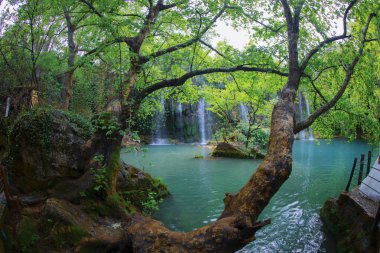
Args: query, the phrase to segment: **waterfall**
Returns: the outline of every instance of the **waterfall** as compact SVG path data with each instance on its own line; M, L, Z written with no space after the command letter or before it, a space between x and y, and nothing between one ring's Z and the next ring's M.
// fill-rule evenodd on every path
M160 104L160 111L156 113L155 118L154 116L154 121L156 124L156 128L153 134L153 142L150 144L155 145L166 145L168 144L168 140L165 137L165 120L166 122L165 113L165 100L162 98L161 97Z
M306 95L303 95L302 92L300 92L298 93L299 101L298 105L299 109L299 116L300 114L299 120L301 121L305 119L305 113L306 115L306 119L310 114L310 106L308 101ZM303 139L314 140L314 139L311 126L308 128L303 130L299 132L297 136L299 140L300 139ZM303 111L304 106L303 105L304 103L306 110L306 112Z
M184 134L183 129L184 125L183 118L183 114L182 103L180 102L178 102L177 107L177 111L178 119L177 117L178 124L177 122L180 131L179 132L179 139L180 141L184 141Z
M310 115L310 106L306 95L304 96L305 98L306 110L306 114L308 118ZM311 126L307 129L308 131L308 139L310 140L314 140L314 139Z
M6 104L5 117L8 117L10 112L11 100L11 98L9 97L7 97Z
M241 103L239 104L240 112L241 120L247 122L248 120L248 108L245 104Z
M197 113L199 126L200 138L200 144L203 145L207 143L206 136L206 128L205 109L205 102L203 98L200 98L198 105L198 108Z

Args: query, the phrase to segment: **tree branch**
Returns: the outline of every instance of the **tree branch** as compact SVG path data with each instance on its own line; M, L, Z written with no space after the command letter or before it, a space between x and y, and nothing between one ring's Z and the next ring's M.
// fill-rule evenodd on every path
M241 6L236 6L228 5L227 8L230 9L236 9L240 11L243 15L244 16L250 19L256 23L273 32L273 33L277 33L285 26L283 25L282 25L276 28L270 26L261 21L256 19L251 15L245 12Z
M350 11L352 7L356 4L357 0L352 0L346 9L343 18L343 33L340 35L331 37L326 39L321 42L307 54L303 61L302 60L301 69L302 71L306 68L308 63L313 56L324 46L335 41L344 39L349 37L351 37L347 35L347 18Z
M216 49L211 45L200 39L199 42L207 47L217 54L229 61L229 62L234 63L233 61L228 58L222 53Z
M366 24L363 30L361 44L358 54L347 68L345 78L337 93L330 101L326 103L311 114L306 120L296 123L294 130L295 134L307 128L312 125L315 120L320 116L325 113L334 106L344 93L354 72L355 67L358 62L360 57L363 53L364 48L365 44L366 36L370 23L375 14L372 13L368 16Z
M81 0L81 2L82 2L88 6L89 8L90 9L98 16L102 18L104 17L103 14L96 10L96 9L93 5L93 4L86 0Z
M244 65L240 65L235 67L225 68L210 68L201 70L197 70L191 71L177 78L166 80L161 81L154 84L144 89L138 93L135 100L139 101L143 100L146 96L155 91L167 87L175 87L180 86L186 82L189 79L196 76L201 75L215 73L228 73L240 71L249 72L254 72L271 73L276 74L282 76L288 76L288 74L274 69L267 68L263 68L251 67Z
M310 77L312 76L310 76L306 74L305 74L306 76L309 80L313 88L320 97L326 104L327 102L327 101L320 91L315 85L314 82L315 80Z
M227 7L225 2L224 0L224 4L221 10L218 12L207 26L199 32L198 36L195 37L187 41L167 48L153 53L147 56L140 56L139 64L143 64L149 61L150 59L158 57L187 47L199 41L199 40L211 27L225 11Z

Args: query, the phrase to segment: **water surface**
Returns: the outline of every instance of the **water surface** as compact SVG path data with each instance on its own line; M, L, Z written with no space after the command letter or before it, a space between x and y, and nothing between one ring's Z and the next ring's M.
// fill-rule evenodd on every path
M281 188L261 215L260 219L272 218L272 224L258 231L256 235L257 239L239 252L332 252L329 248L319 215L319 210L326 199L331 196L337 196L344 188L347 181L354 156L358 156L362 153L366 153L371 149L365 142L357 142L349 143L344 140L324 141L301 141L294 142L293 163L293 171L290 177ZM178 231L190 231L215 220L223 210L223 197L226 192L237 192L248 180L259 164L260 160L222 159L194 159L198 155L206 155L212 151L208 148L196 145L168 145L164 146L147 146L148 151L143 153L123 153L122 157L128 163L143 169L153 175L162 179L164 183L168 185L172 195L160 205L160 210L154 214L155 218L163 222L168 228Z

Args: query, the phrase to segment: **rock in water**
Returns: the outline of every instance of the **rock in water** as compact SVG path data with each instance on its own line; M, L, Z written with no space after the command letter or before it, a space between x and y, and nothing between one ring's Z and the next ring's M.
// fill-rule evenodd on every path
M226 157L230 158L251 159L261 159L265 157L265 156L255 149L252 149L250 153L246 152L239 148L231 144L223 142L217 144L216 148L213 150L212 155L214 157Z

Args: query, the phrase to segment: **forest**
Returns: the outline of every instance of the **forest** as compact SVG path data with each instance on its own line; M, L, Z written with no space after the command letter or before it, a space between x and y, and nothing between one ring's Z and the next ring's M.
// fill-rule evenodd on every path
M332 252L378 252L380 248L380 232L372 232L379 219L380 185L372 186L379 199L374 201L361 194L371 177L376 179L375 170L379 163L380 121L380 2L373 0L257 0L202 0L0 0L0 186L2 199L0 207L0 252ZM344 203L358 202L356 193L372 208L345 209ZM359 217L354 226L343 218L354 213ZM360 172L355 170L356 159L351 173L352 160L361 155ZM331 196L339 200L329 202Z

